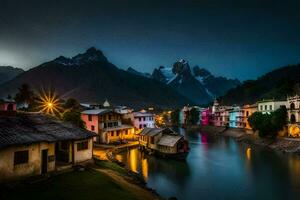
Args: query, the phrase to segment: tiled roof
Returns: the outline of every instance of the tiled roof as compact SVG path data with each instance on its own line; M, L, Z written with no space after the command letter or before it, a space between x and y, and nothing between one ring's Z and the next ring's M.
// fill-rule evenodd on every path
M87 139L96 135L91 132L74 126L70 124L59 121L52 117L39 113L20 113L15 116L0 116L0 149L3 148L14 145L29 144L40 142L52 142L68 140L76 140Z

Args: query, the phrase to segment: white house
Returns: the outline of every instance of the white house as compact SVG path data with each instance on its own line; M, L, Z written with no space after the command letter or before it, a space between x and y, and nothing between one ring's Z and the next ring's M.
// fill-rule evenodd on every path
M258 101L257 103L258 107L258 111L264 113L262 114L269 113L270 113L278 109L283 106L287 107L287 102L285 101L266 100L261 100L263 101Z
M125 116L126 118L130 118L131 120L131 122L135 128L135 129L139 130L145 128L155 128L155 115L151 113L144 111L146 110L142 110L138 112L132 112Z

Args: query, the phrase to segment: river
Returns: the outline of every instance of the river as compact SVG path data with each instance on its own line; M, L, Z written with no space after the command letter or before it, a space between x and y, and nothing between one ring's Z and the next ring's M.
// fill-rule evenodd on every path
M116 158L124 163L133 171L140 173L144 178L147 183L148 187L155 189L160 195L166 198L172 197L176 197L180 200L186 200L237 199L262 199L267 200L296 199L300 200L300 156L287 155L264 148L254 147L237 142L233 138L217 137L205 133L195 132L186 132L181 129L180 132L189 140L190 148L190 152L186 161L179 161L163 159L143 154L137 148L133 148L116 155Z

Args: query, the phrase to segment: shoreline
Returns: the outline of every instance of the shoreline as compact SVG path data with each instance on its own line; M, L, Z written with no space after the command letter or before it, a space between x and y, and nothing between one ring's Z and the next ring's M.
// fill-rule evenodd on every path
M259 138L256 133L254 133L250 130L249 130L234 128L217 127L213 126L206 126L202 127L198 126L197 128L193 127L192 129L188 128L187 130L193 130L197 131L204 132L218 136L225 137L230 137L235 139L239 142L252 145L257 146L265 147L275 151L279 151L283 153L288 153L296 155L300 155L300 139L291 138L283 137L279 137L279 136L275 139Z

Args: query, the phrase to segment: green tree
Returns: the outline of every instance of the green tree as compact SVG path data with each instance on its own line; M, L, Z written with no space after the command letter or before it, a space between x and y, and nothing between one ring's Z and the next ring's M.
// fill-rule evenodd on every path
M172 111L171 114L171 121L172 125L179 125L179 109L176 109Z
M195 108L193 107L189 112L187 120L187 123L190 125L196 125L198 123L199 119L199 111Z
M259 136L263 138L266 137L276 138L279 131L283 130L283 129L287 124L287 111L285 107L282 107L270 114L263 114L259 112L254 113L249 117L248 121L250 125L254 131L259 131Z
M28 84L22 84L22 85L19 89L18 87L18 91L15 97L16 102L19 103L24 103L25 105L25 107L27 107L34 102L35 96L34 92L33 92Z
M81 128L85 128L85 124L81 117L81 113L79 111L73 110L68 110L64 112L62 116L62 120L68 122L72 123L72 124L77 126Z
M70 98L64 103L63 107L66 109L76 110L80 108L80 104L79 103L76 99L72 98Z

